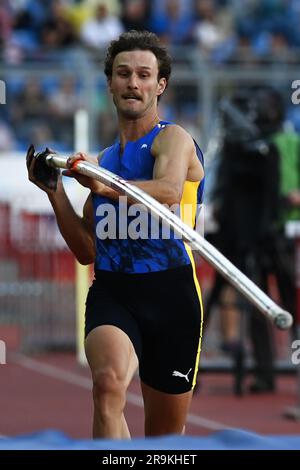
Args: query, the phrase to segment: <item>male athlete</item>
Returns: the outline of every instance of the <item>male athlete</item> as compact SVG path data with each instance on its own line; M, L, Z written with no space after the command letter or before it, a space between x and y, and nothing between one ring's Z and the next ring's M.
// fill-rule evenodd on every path
M202 327L202 313L200 289L196 278L193 258L189 247L171 233L170 239L158 238L134 238L120 236L112 237L105 237L103 221L107 204L119 211L119 194L96 180L78 174L73 166L77 159L87 160L113 172L145 191L164 205L191 204L195 210L197 203L202 198L204 171L201 151L188 133L180 126L161 120L158 115L158 100L167 87L171 69L170 58L153 33L132 31L123 34L109 46L105 63L106 80L117 111L119 126L119 141L102 152L97 160L80 153L69 157L67 174L92 190L85 203L82 218L75 213L65 193L61 180L53 170L42 169L41 154L35 155L33 146L28 149L27 160L29 179L46 192L54 210L60 230L68 245L81 264L95 264L95 279L89 291L86 304L85 349L93 380L94 417L93 437L129 438L130 434L124 416L127 389L138 367L145 409L145 434L149 436L183 432L198 368ZM127 224L133 217L128 216Z

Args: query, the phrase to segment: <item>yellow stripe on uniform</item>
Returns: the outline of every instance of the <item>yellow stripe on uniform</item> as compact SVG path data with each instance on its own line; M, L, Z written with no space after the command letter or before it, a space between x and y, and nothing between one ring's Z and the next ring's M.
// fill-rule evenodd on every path
M185 247L187 251L187 253L191 261L193 272L193 276L195 285L199 300L200 308L201 321L200 322L200 331L199 340L196 359L193 380L192 387L194 388L196 381L200 357L201 347L202 338L203 322L203 308L201 291L199 283L196 274L195 264L191 249L185 242Z
M197 209L197 193L200 182L193 182L187 181L185 183L182 197L180 205L181 219L188 225L192 228L195 226L196 213ZM199 301L201 318L200 325L200 329L199 340L195 364L192 386L194 388L196 381L200 357L202 336L203 326L203 308L201 291L199 283L197 278L194 258L190 246L186 243L184 243L187 253L190 259L193 271L193 276L196 289Z

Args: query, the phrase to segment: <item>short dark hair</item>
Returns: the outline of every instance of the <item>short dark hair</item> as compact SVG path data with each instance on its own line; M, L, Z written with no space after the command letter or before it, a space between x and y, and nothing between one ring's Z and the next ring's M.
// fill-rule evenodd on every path
M158 80L161 78L165 78L168 85L168 83L171 72L171 59L165 47L161 45L159 39L156 34L148 31L141 31L131 30L120 35L118 39L111 42L106 55L104 71L108 79L112 76L113 62L117 54L124 51L143 50L149 50L156 56L158 63Z

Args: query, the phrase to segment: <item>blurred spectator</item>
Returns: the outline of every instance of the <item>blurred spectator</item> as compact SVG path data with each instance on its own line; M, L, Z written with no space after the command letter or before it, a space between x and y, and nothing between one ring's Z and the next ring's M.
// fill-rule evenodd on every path
M64 8L65 10L65 17L69 20L73 27L75 32L79 35L82 25L85 22L91 17L93 13L93 9L91 5L87 4L86 0L73 0L72 3L67 3Z
M15 100L13 111L13 118L17 125L23 120L28 119L40 119L47 116L47 110L46 103L47 99L45 94L42 88L40 80L31 76L25 83L23 89L16 95Z
M41 83L38 79L32 77L26 81L24 86L13 98L11 109L11 120L17 135L18 139L23 140L27 138L28 130L37 124L42 122L46 122L48 118L47 97L42 88Z
M109 14L119 16L120 14L120 0L84 0L85 5L92 9L94 11L99 4L102 4L106 6Z
M236 64L241 65L245 68L246 67L251 67L259 64L259 59L252 46L249 36L242 31L236 31L236 37L234 42L234 46L227 57L226 60L227 63L232 65Z
M293 220L300 220L300 138L297 133L280 128L273 137L273 141L278 149L280 157L280 215L278 223L277 254L276 274L278 281L278 285L282 303L287 310L296 318L296 263L295 240L287 238L285 234L286 223ZM294 330L296 338L296 322L294 322Z
M166 10L166 8L167 0L151 0L151 4L153 15L157 16L158 17L164 14ZM193 15L194 4L194 0L179 0L179 5L180 15L186 16L187 15Z
M123 27L121 22L119 18L115 15L109 14L108 9L105 3L100 2L96 8L94 17L90 19L83 23L80 34L82 40L84 44L92 48L97 49L102 49L106 47L110 41L118 37L123 31Z
M12 29L13 19L12 12L10 8L8 0L0 0L0 48L3 47L10 37Z
M35 147L39 149L43 148L43 149L47 146L53 149L58 150L58 143L55 139L51 130L48 124L44 123L41 123L34 126L29 130L28 135L28 142L32 143Z
M73 142L74 115L79 108L82 107L82 101L76 88L76 79L71 75L70 77L64 77L61 82L58 90L57 90L49 97L49 110L51 118L51 123L55 138L63 142L71 148L72 148Z
M136 30L144 30L148 29L148 25L150 9L150 4L148 0L121 0L122 10L121 19L124 29L128 31L133 29Z
M182 9L182 2L179 0L165 0L164 4L164 8L160 13L153 8L150 23L150 29L158 35L166 43L176 45L190 44L193 39L194 11L193 10L189 11Z
M17 8L15 19L15 29L25 31L29 34L33 35L35 38L39 38L44 25L50 15L51 17L52 0L50 2L46 2L43 0L29 0L22 5Z
M51 50L56 49L58 50L63 47L69 47L75 45L77 40L77 35L75 30L70 20L68 19L66 11L63 4L61 0L53 0L49 19L45 21L41 34L41 38L42 44L46 48Z
M15 16L14 29L12 37L12 42L15 48L19 48L21 52L28 53L32 53L39 49L43 29L46 23L51 16L52 1L50 2L45 2L42 0L30 0L17 9L17 13Z
M233 18L228 9L217 9L215 0L196 0L196 4L195 6L197 18L197 23L195 24L194 33L195 38L201 49L205 54L209 54L218 47L222 47L226 40L233 36Z

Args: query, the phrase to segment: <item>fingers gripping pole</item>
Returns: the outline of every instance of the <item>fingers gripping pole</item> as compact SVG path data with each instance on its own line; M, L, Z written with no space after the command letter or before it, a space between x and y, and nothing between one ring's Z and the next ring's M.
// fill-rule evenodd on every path
M163 219L174 231L178 235L182 237L183 241L191 244L193 248L197 250L204 259L211 265L254 305L276 325L279 329L288 329L292 324L292 316L286 311L279 306L271 299L256 285L236 267L212 245L195 231L181 221L182 220L148 194L109 171L85 161L79 160L76 164L76 171L99 181L135 201L143 204L150 210L152 215L159 219ZM67 158L56 154L51 154L47 156L47 163L51 166L62 168L66 168Z

